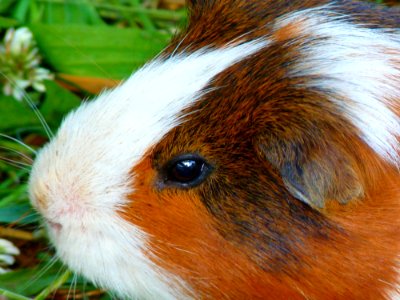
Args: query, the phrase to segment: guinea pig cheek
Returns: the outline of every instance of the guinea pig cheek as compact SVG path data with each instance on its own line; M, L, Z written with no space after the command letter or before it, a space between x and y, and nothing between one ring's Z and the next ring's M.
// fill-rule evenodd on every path
M144 159L132 169L133 181L133 191L129 196L129 202L120 213L122 218L136 226L148 234L144 253L150 260L163 269L185 282L185 286L189 287L196 296L202 295L206 298L220 299L227 295L233 290L247 290L254 280L255 271L248 258L220 235L217 229L224 225L219 223L209 214L197 193L201 187L187 189L174 187L160 187L157 183L159 176L156 170L152 168L150 159ZM232 268L232 261L241 270L240 274L225 271ZM219 289L215 289L218 284Z
M187 239L202 237L207 230L207 236L212 227L212 220L205 211L200 199L197 195L196 189L183 189L176 187L162 187L158 184L160 177L157 171L152 168L150 158L142 160L132 171L133 177L133 191L129 196L129 202L121 213L123 218L134 225L139 227L150 236L149 243L149 250L148 255L153 259L160 260L160 256L155 257L158 251L151 251L165 245L170 244L174 247L183 246L182 250L192 242Z
M173 187L160 188L157 184L159 177L157 171L152 168L150 159L146 158L133 168L132 172L133 182L133 191L129 196L129 202L120 213L122 218L136 226L148 234L145 255L160 267L185 280L193 265L193 260L200 259L199 242L204 247L204 243L214 243L216 232L212 231L212 219L205 213L195 189L181 189Z

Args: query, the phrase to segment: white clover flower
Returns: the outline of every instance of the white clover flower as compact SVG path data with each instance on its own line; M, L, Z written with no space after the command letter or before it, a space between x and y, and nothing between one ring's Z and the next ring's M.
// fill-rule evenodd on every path
M16 256L20 254L19 250L14 244L9 241L4 239L0 239L0 274L5 273L10 270L5 269L4 267L13 265L15 261L14 255L15 256Z
M4 40L6 45L9 45L9 51L13 54L17 55L23 52L26 52L31 47L33 40L33 36L31 32L30 32L28 28L23 27L16 30L12 29L8 30L5 36Z
M3 239L0 238L0 254L6 254L15 255L19 255L20 253L19 249L11 242L7 240Z
M38 53L38 49L31 33L28 28L23 27L16 30L12 28L7 31L4 38L4 42L0 46L0 82L3 86L3 93L6 95L11 95L18 100L23 99L26 89L30 87L39 92L45 92L45 86L43 82L45 80L54 78L50 71L44 68L40 67L41 58Z
M0 263L4 265L11 265L15 263L15 258L13 256L5 254L0 254Z

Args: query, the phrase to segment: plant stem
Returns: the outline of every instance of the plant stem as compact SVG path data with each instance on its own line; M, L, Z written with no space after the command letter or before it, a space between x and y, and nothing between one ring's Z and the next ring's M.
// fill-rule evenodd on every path
M10 291L0 288L0 295L2 295L6 297L11 300L32 300L32 299L16 293L14 293Z
M102 3L96 3L94 0L89 3L98 9L103 9L111 11L124 12L137 15L144 14L151 18L156 19L168 21L179 21L183 19L186 14L184 10L174 11L169 10L165 9L150 9L139 6L135 7ZM36 0L37 2L52 3L65 3L65 0Z
M25 240L30 241L35 240L35 238L33 234L31 232L20 230L9 228L7 228L0 226L0 237L11 238Z
M39 295L34 298L34 300L42 300L46 299L46 297L56 290L66 282L69 278L71 274L71 271L67 270L55 281L48 287L42 291Z

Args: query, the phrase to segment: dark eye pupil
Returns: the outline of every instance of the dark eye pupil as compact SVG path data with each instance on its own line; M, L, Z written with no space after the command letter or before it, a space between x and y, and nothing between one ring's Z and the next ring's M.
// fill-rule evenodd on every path
M187 160L182 160L175 163L172 167L170 171L169 178L171 180L182 183L187 183L192 181L198 178L202 173L203 167L204 167L204 163L200 161L191 159L185 159Z
M212 172L213 168L205 159L196 153L188 153L186 154L182 154L174 157L168 162L160 169L160 175L159 179L163 181L158 181L161 187L172 187L186 189L198 186L206 180L208 176Z

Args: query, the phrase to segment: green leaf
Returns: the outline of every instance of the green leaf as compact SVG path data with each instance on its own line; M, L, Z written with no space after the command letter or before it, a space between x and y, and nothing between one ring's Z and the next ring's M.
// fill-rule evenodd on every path
M0 295L2 295L6 297L6 299L15 300L31 300L31 299L26 297L22 295L17 294L7 290L3 289L0 288Z
M0 198L0 209L14 204L21 203L25 205L28 202L27 199L26 185L22 184L18 186L13 188L13 190L9 190L6 196Z
M43 104L40 108L40 112L41 112L44 118L49 124L51 128L58 128L59 125L62 119L67 113L81 104L80 98L75 95L67 90L61 87L53 81L45 81L46 90L46 94L45 99Z
M8 290L25 296L30 296L38 293L56 281L59 275L59 272L62 267L59 263L51 266L47 271L43 273L45 269L45 265L41 265L35 268L31 269L24 269L12 272L7 273L0 275L0 288Z
M3 14L8 11L11 6L12 5L17 1L15 0L1 0L0 3L0 13Z
M0 94L0 132L4 132L10 128L15 128L38 124L38 120L34 113L25 103L19 102L12 97Z
M27 21L29 11L31 2L31 0L19 0L12 14L12 16L16 19L21 23L23 23Z
M67 281L71 276L71 271L67 270L55 281L49 286L44 289L39 295L34 298L34 300L45 300L49 295L55 291Z
M153 31L149 33L139 29L123 29L105 26L100 27L96 26L92 26L72 25L68 26L62 25L40 25L36 24L30 26L40 49L46 61L58 72L67 74L83 76L102 77L117 79L122 79L128 77L133 71L141 66L148 60L156 55L166 44L170 37L169 35Z
M14 19L2 17L0 15L0 28L5 28L14 27L18 25L18 21Z
M22 225L37 223L40 220L37 214L31 207L28 203L22 204L18 204L12 203L6 207L1 207L0 212L0 223L16 223Z
M45 99L39 110L42 115L51 128L57 128L63 116L72 109L80 104L80 99L70 92L64 89L52 81L45 81L46 90ZM42 126L38 117L32 108L24 102L20 102L11 97L0 94L0 132L5 132L9 129L15 128L36 127Z
M40 265L30 269L23 269L16 271L7 273L0 275L0 296L1 294L1 289L11 291L15 294L22 296L33 296L39 293L39 295L33 299L43 299L43 297L50 292L47 298L55 298L51 294L58 285L60 291L61 287L67 291L73 286L75 291L83 291L89 293L91 291L98 290L91 284L79 276L76 277L70 276L70 272L65 270L65 269L59 261L52 263L52 259L49 257L44 260ZM105 294L101 299L113 299ZM43 256L41 252L39 256Z
M41 19L43 15L43 9L42 5L40 5L35 1L31 1L31 3L29 9L29 18L28 16L26 22L40 22Z
M59 24L76 24L99 25L103 25L105 24L97 12L94 6L87 0L50 1L42 0L18 0L14 8L11 12L12 16L22 23L36 23ZM3 8L3 10L9 9L14 1L7 0L0 0L0 9Z
M74 1L54 2L51 1L40 3L44 10L42 18L42 23L53 24L65 24L72 25L70 24L93 25L104 25L103 21L98 14L95 8L86 0L80 0L78 1Z

